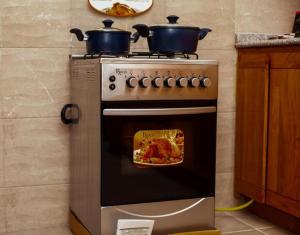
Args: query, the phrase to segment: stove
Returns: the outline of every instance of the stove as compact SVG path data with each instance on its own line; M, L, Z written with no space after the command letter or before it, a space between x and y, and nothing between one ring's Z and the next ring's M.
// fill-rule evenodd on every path
M118 57L98 55L70 55L71 65L72 102L62 109L62 122L71 125L71 211L88 231L93 235L132 234L167 234L184 231L191 231L214 228L215 165L216 145L216 125L218 78L218 62L211 60L198 60L198 55L178 54L161 54L142 52L130 54L125 57Z

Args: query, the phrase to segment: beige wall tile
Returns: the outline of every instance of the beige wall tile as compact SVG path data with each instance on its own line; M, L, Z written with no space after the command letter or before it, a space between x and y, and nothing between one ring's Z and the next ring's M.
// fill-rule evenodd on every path
M2 28L2 45L5 47L69 47L70 36L68 32L70 25L70 0L29 0L25 1L21 0L11 0L9 1L1 1L0 12L1 12Z
M68 60L69 49L23 49L2 49L0 59L0 99L1 103L0 111L1 117L9 118L14 117L36 117L59 116L62 105L69 101L69 71Z
M0 47L2 47L2 40L3 42L2 35L2 18L0 15ZM0 14L1 12L1 6L0 8Z
M6 189L1 189L0 187L0 234L4 233L6 230L6 225L5 210L6 206L5 208L6 202Z
M4 147L3 149L4 145L4 131L3 122L0 118L0 188L4 186Z
M238 198L235 198L234 196L233 185L233 174L232 172L230 173L217 173L216 176L216 207L229 207L236 206L239 202Z
M23 231L25 230L15 232L11 232L3 234L1 235L55 235L53 234L60 235L73 235L67 226L64 227L55 227L51 228L37 229L29 230Z
M235 50L199 50L198 53L200 59L207 59L218 60L219 64L219 77L218 84L219 88L218 95L218 112L234 112L236 107L235 100L236 78L236 64L237 56Z
M179 23L187 25L211 28L213 30L204 40L199 42L198 49L233 49L234 43L235 24L234 19L235 4L235 0L220 0L216 1L206 0L190 0L186 1L178 0L166 0L166 15L175 14L180 15Z
M292 28L294 20L295 15L295 11L300 9L300 0L263 0L265 1L257 0L236 0L236 32L247 32L270 33L287 33L292 32Z
M234 168L234 162L235 130L235 113L218 113L217 128L217 165L216 163L217 173L233 172Z
M5 174L5 186L11 186L40 185L46 184L69 183L69 137L68 128L62 124L58 118L29 118L27 119L7 119L3 121L5 138L4 143L4 148L5 154L4 158Z
M11 188L8 196L7 211L7 231L9 232L40 228L67 226L68 204L68 185L52 185L50 186L20 187L16 188Z
M72 48L71 49L71 54L82 54L86 53L86 48L84 47L85 48L81 47L74 47Z

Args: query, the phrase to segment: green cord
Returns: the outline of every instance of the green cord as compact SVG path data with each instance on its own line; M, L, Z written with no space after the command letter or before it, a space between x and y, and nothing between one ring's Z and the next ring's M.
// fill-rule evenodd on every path
M250 201L246 202L246 203L236 207L226 208L216 208L215 211L224 212L240 211L240 210L244 209L252 204L254 201L252 198Z

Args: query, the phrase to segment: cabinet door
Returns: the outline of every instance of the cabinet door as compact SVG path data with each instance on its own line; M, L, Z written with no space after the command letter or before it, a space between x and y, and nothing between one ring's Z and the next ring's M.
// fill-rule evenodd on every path
M267 204L268 204L300 218L300 69L271 69L270 88L270 103L269 118L268 141L268 164L267 197Z
M235 165L235 191L239 193L254 199L261 203L265 202L266 160L267 123L268 101L268 79L269 75L268 58L263 55L258 55L258 57L251 55L251 57L245 58L239 58L238 76L237 85L237 102L236 125L236 148ZM256 63L251 63L253 61Z

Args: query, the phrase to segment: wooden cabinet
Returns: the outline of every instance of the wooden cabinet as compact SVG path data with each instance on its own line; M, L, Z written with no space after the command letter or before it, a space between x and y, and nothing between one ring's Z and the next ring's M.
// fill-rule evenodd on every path
M260 55L252 57L253 56L244 58L243 63L238 69L237 97L236 134L238 142L236 145L236 157L235 172L235 186L238 191L260 202L264 202L265 198L266 173L265 169L266 165L266 159L267 121L268 101L268 88L269 66L265 61L258 63L256 57L260 58ZM255 66L252 62L257 63Z
M268 204L300 217L300 69L272 69L270 76L270 99L269 116L268 139L268 152L267 189L266 200Z
M239 193L254 199L260 203L264 203L294 216L300 218L300 47L288 47L284 48L252 49L245 49L239 50L237 77L237 103L236 126L236 147L235 170L235 191Z

